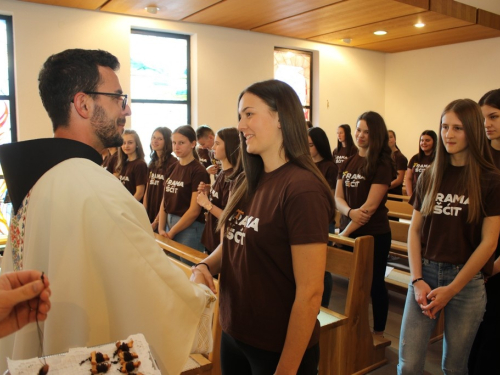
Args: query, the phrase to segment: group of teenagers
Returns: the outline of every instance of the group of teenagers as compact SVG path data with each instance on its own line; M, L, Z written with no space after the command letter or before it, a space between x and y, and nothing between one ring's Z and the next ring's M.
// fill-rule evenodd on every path
M500 185L500 90L490 91L477 103L469 99L454 100L443 109L436 131L426 130L420 136L418 153L408 161L397 148L395 132L388 130L382 116L372 111L363 113L357 120L353 138L349 125L339 126L337 148L332 152L325 132L319 127L307 127L300 102L292 88L281 81L271 80L250 85L239 97L239 122L237 128L222 128L215 134L206 126L199 127L198 134L189 126L182 126L171 132L166 128L155 129L151 139L151 162L146 166L140 140L134 131L126 130L123 135L124 142L113 167L106 158L104 163L145 206L153 227L159 234L209 254L204 262L193 266L193 274L201 274L213 289L213 277L221 272L220 311L222 331L221 361L224 374L266 374L281 373L316 374L319 358L319 324L316 318L320 304L328 307L332 284L331 275L324 271L328 236L335 228L335 209L341 212L340 234L353 238L366 235L374 236L372 296L374 334L383 335L387 319L389 300L384 280L391 239L388 211L385 205L388 193L402 194L403 179L414 210L408 237L408 254L411 276L401 329L398 374L423 374L427 344L440 313L444 310L445 320L442 370L445 374L492 374L496 369L494 332L498 332L498 290L500 268L498 240L500 229L500 200L497 193ZM215 182L210 186L209 173L215 174Z

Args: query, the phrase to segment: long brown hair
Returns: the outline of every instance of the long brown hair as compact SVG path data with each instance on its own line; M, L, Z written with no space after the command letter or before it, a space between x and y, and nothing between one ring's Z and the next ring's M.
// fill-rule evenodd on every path
M159 157L156 151L153 150L151 146L150 147L151 152L150 157L151 159L148 167L151 168L155 166L158 168L162 167L171 156L172 158L172 142L171 138L172 132L169 128L165 127L158 127L153 131L152 136L153 136L155 132L159 132L163 136L164 142L164 146L162 150L162 155Z
M440 124L441 129L443 115L452 111L459 119L463 125L468 145L464 172L460 181L457 181L458 195L467 193L469 198L468 223L478 223L484 213L481 196L481 176L484 171L490 171L498 174L494 165L490 150L483 126L484 120L479 105L470 99L458 99L448 104L442 112ZM451 157L444 145L440 130L435 159L431 166L425 170L417 183L417 192L422 199L421 215L429 215L433 213L436 198L443 181L443 175L451 164Z
M136 144L136 156L137 156L136 160L144 160L145 153L144 153L141 141L136 131L128 129L123 132L123 136L126 135L132 135ZM123 151L121 147L118 147L118 155L117 164L114 173L119 174L121 173L125 166L128 161L128 157Z
M323 176L317 168L309 152L306 124L302 106L296 92L287 84L278 80L270 80L255 83L244 90L238 98L238 104L245 93L250 93L258 97L268 106L270 111L277 113L280 122L283 140L281 147L284 151L286 159L290 162L304 169L311 171L325 186L333 213L335 205L330 187ZM231 198L221 216L219 223L219 229L235 211L239 205L250 201L254 195L259 181L264 169L263 161L260 155L249 154L245 147L240 147L240 160L243 164L244 174L233 191ZM240 131L240 144L244 145L245 141L242 133Z
M366 123L369 131L369 145L363 167L361 169L362 173L369 178L375 173L377 166L381 163L394 166L394 163L391 157L392 151L388 144L388 131L384 120L381 115L376 112L369 111L360 115L356 123L363 119Z

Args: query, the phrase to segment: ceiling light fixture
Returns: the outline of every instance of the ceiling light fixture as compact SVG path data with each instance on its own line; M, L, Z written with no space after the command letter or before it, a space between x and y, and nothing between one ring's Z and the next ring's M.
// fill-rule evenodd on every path
M425 26L425 24L421 22L419 22L414 25L414 26L418 28L421 28Z
M153 14L157 14L158 10L159 10L161 9L156 6L149 6L145 7L145 9L148 13Z
M342 41L347 44L350 44L352 40L351 38L343 38Z
M375 31L374 34L377 35L381 36L382 35L386 35L387 33L388 32L381 30L377 30L379 31Z

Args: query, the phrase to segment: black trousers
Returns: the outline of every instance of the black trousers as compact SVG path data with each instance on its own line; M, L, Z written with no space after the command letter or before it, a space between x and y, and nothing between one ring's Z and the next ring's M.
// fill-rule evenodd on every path
M381 332L385 330L387 320L389 305L389 301L388 292L385 283L385 273L387 264L387 260L391 245L391 232L387 232L389 233L373 235L374 239L374 254L373 273L371 290L371 294L374 324L374 331L378 331ZM361 235L357 236L350 236L353 238L360 237Z
M221 366L223 375L274 375L281 355L281 353L267 351L253 347L235 339L231 336L223 331L221 339ZM319 355L319 344L316 345L306 350L302 359L297 375L317 375L318 371Z

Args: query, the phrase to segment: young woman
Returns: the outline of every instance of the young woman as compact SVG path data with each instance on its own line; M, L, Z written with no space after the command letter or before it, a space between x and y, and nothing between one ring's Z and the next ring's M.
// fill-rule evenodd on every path
M222 244L202 264L198 264L193 272L203 272L208 283L212 283L212 273L221 273L220 296L220 319L223 332L221 343L222 374L317 374L319 355L319 325L317 319L322 294L328 236L328 224L334 214L334 204L330 188L314 163L308 151L306 127L302 107L293 89L283 81L271 80L250 85L239 97L239 125L244 173L235 188L220 220L225 234Z
M408 159L402 154L397 146L396 141L396 133L392 130L388 130L389 142L389 146L391 149L391 156L396 166L397 176L391 183L388 193L393 194L402 195L402 187L404 178L408 163Z
M159 220L159 213L163 196L164 185L168 172L178 161L172 154L172 149L171 130L166 127L159 127L152 133L150 146L151 152L150 156L151 160L148 166L148 178L145 195L144 194L143 204L148 214L149 219L152 224L153 230L157 231Z
M384 333L388 311L388 294L385 284L385 274L387 259L391 244L391 233L387 214L388 210L385 206L388 188L394 179L395 173L391 157L391 151L388 144L388 132L383 118L377 112L365 112L358 118L356 127L355 136L358 147L358 153L350 158L340 167L339 171L335 198L338 209L342 215L340 226L340 234L354 238L364 235L372 235L374 239L374 260L371 293L374 322L374 333L380 335Z
M406 195L411 196L415 190L418 178L422 172L430 166L435 157L437 141L437 136L435 132L431 130L426 130L420 135L419 148L419 153L413 156L408 164L407 171L405 178Z
M337 144L337 148L334 149L333 154L333 158L335 163L338 167L347 159L351 156L357 154L357 149L354 143L351 132L351 127L347 124L343 124L338 127L337 132L338 141Z
M491 273L494 253L500 231L500 174L493 164L483 127L483 120L479 106L470 99L461 99L449 103L442 113L439 139L437 148L436 159L420 178L413 197L414 211L409 231L408 251L412 282L409 286L403 317L400 339L398 374L423 374L425 355L430 335L442 310L445 315L445 324L442 367L445 374L468 374L467 362L472 344L485 310L486 299L483 272Z
M203 232L205 219L200 207L197 203L197 189L200 182L209 183L210 179L208 173L198 160L198 156L195 149L196 145L196 134L192 126L186 125L178 128L172 133L172 145L179 162L173 166L165 182L164 190L159 219L159 234L195 249L204 252L204 247L201 242L201 236Z
M220 242L220 235L217 229L219 219L223 210L226 206L228 200L231 182L229 178L233 175L237 175L241 170L236 171L234 168L240 169L238 161L239 151L239 131L235 128L223 128L218 131L215 136L213 148L214 158L222 164L222 169L216 178L214 183L210 189L209 195L206 194L207 185L202 181L198 187L199 193L197 197L197 203L207 211L206 222L201 241L209 254L216 249Z
M492 275L485 284L487 297L486 311L476 336L469 358L469 375L493 374L498 371L498 334L500 331L500 242L495 250L495 260ZM493 161L497 168L500 168L500 89L487 92L480 100L479 103L484 119L484 124L486 132L486 136L490 142L490 150L492 154Z
M338 167L333 161L331 149L327 136L323 129L316 127L311 127L308 131L309 150L312 158L316 165L327 181L331 189L333 194L335 194L335 190L338 171ZM321 305L328 308L332 290L333 282L332 276L329 272L325 272L324 283L324 288ZM329 223L329 233L335 233L335 219Z
M144 160L144 153L140 139L137 133L133 130L124 130L123 137L123 144L118 152L118 160L114 171L114 175L117 176L130 193L141 203L144 195L147 178L147 166Z

